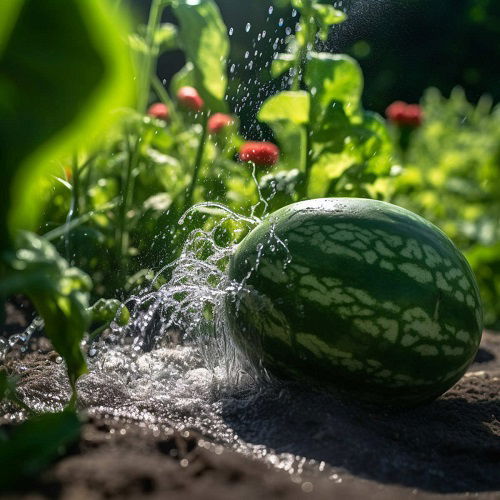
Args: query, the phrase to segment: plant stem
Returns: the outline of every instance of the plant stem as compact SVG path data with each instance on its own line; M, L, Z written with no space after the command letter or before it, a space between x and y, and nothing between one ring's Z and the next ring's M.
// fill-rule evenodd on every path
M110 323L105 323L105 324L99 327L94 330L89 334L88 341L93 341L110 326Z
M205 145L207 136L208 112L203 114L202 131L202 135L201 135L195 160L191 182L189 186L187 191L183 209L183 213L192 206L194 190L196 186L198 179L201 167Z
M118 222L118 254L120 270L119 275L121 281L125 277L127 268L128 239L128 232L126 228L126 219L132 197L133 186L132 177L139 160L139 136L136 137L133 147L131 144L130 132L127 132L127 141L128 159L122 191L122 199L119 207Z
M141 75L141 83L139 88L138 105L138 111L145 114L149 98L149 92L151 77L156 71L156 63L158 56L158 45L155 41L155 36L161 19L161 15L164 7L164 0L153 0L151 6L147 27L146 40L148 51L145 57Z
M73 218L70 222L63 225L59 226L44 234L42 236L45 240L50 241L54 240L60 237L65 236L68 232L91 219L93 215L105 212L112 209L116 207L117 203L116 201L112 201L95 210L89 211L77 218Z
M291 86L291 90L294 91L300 90L301 81L304 68L303 67L303 61L307 53L307 49L301 47L298 52L297 56L294 63L293 72L294 70L293 77L293 81Z
M153 74L152 77L152 84L155 91L160 100L168 107L173 123L180 128L184 126L181 118L177 112L174 104L167 91L160 80L157 75Z
M80 171L79 171L77 155L75 154L73 159L72 166L72 177L73 191L71 217L76 217L79 215L80 203Z
M312 163L312 145L311 130L310 126L305 126L306 138L306 147L304 163L304 173L305 175L301 191L301 199L306 199L308 195L309 185L311 175Z
M69 225L73 219L78 217L79 211L80 183L78 163L78 158L76 153L73 158L71 169L72 195L70 207L66 220L66 225ZM65 243L66 253L66 260L71 263L73 263L72 255L73 251L70 232L67 230Z

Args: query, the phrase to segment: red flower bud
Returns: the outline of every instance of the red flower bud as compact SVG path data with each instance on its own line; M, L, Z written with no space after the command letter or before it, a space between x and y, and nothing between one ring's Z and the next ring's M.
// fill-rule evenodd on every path
M168 120L170 116L170 112L168 108L165 104L158 102L153 104L149 107L149 108L147 112L148 115L154 118L160 119L165 121L169 121Z
M200 96L195 88L189 86L185 86L180 88L177 93L177 98L180 104L185 107L185 108L196 112L201 111L204 106L204 101Z
M229 115L222 113L216 113L211 116L208 122L208 131L212 134L216 134L220 132L227 127L234 124L234 119Z
M416 104L408 105L406 109L406 121L408 125L416 127L420 126L423 120L423 113L421 107Z
M387 107L386 112L386 116L390 121L399 126L405 126L416 127L420 126L423 120L423 115L422 108L416 104L411 105L401 101L396 101Z
M258 165L272 166L279 160L279 149L274 143L266 142L250 141L252 142L247 142L241 146L239 153L240 160L246 162L252 162Z

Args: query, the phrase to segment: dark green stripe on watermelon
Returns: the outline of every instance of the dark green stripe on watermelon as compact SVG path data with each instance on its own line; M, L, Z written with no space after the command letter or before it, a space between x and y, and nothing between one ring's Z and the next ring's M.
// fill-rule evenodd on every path
M407 210L374 200L344 198L315 200L293 204L276 212L247 236L239 246L230 264L229 276L243 285L237 295L228 301L228 315L236 343L253 358L278 375L347 390L364 399L397 404L415 404L439 396L461 377L477 351L482 331L482 311L476 282L466 260L444 233L428 222Z

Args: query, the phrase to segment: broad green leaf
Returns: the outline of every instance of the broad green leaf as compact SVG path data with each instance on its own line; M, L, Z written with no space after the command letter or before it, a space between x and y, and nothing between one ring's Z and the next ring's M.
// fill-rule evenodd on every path
M82 148L109 126L112 120L110 112L120 106L128 105L131 97L132 83L129 55L124 43L121 28L123 21L115 11L111 12L104 2L97 0L69 0L55 4L29 0L1 2L0 18L9 12L9 22L2 21L0 36L0 135L2 142L0 149L0 179L5 191L0 201L0 249L7 246L7 213L11 235L17 228L34 228L39 214L39 203L43 197L39 192L39 177L50 169L50 162L58 159L76 147Z
M366 171L381 176L387 176L393 163L394 147L384 120L378 114L371 112L363 112L363 120L358 126L354 128L353 140L355 140L355 147L361 163L366 165Z
M67 448L79 438L81 426L81 422L75 412L67 410L59 413L48 413L34 417L15 427L5 440L0 437L0 489L3 492L19 487L25 481L33 478L57 458L66 452Z
M0 294L25 293L30 299L45 323L45 331L57 352L65 359L71 384L74 385L78 377L86 372L86 364L80 348L80 343L89 325L88 298L92 285L90 278L79 269L69 266L50 243L32 233L20 232L17 236L16 241L18 250L8 263L11 271L0 284Z
M268 98L263 104L258 114L258 119L263 122L270 123L277 121L288 121L297 125L305 125L309 123L310 115L310 98L308 93L304 91L285 91Z
M293 54L285 53L280 53L273 61L271 67L271 75L273 78L277 78L285 72L289 70L293 67L295 58Z
M336 101L331 101L329 106L316 113L312 113L311 126L313 141L322 149L318 151L318 155L324 149L339 151L343 148L345 138L351 134L353 126L350 119L346 113L342 102Z
M334 55L327 53L312 53L306 67L305 78L306 83L313 96L312 101L312 110L313 116L322 116L334 100L342 102L347 115L351 116L359 112L363 87L363 76L357 61L346 55Z
M216 111L226 109L225 99L227 86L227 73L226 69L229 50L229 42L226 27L222 19L219 9L213 0L199 0L195 2L188 0L177 0L173 6L174 13L180 22L180 39L188 61L193 64L194 87L196 87L209 109Z
M288 169L302 169L306 145L306 131L304 126L300 126L288 121L276 121L269 124L280 147L280 167Z

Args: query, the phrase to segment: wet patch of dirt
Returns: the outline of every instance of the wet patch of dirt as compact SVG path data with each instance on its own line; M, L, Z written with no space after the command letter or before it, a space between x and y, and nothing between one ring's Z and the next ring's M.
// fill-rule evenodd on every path
M112 386L111 381L88 383L82 394L90 416L79 441L68 454L43 473L38 480L3 498L47 499L162 498L218 499L241 498L381 499L390 498L465 498L500 499L500 334L485 332L477 358L464 378L442 397L433 403L419 408L397 412L362 406L295 386L286 386L276 395L268 392L219 404L219 415L184 415L184 424L171 413L166 417L161 402L147 401L141 411L157 417L146 421L123 416L126 405L138 405L128 399L126 384ZM20 391L35 398L47 397L54 375L63 371L48 345L40 344L38 352L21 360L13 356L10 366L22 376ZM261 454L275 453L291 457L292 466L282 470L265 462L219 438L229 429L238 441L259 448ZM313 461L317 467L300 469L301 462ZM105 398L109 407L98 406Z

